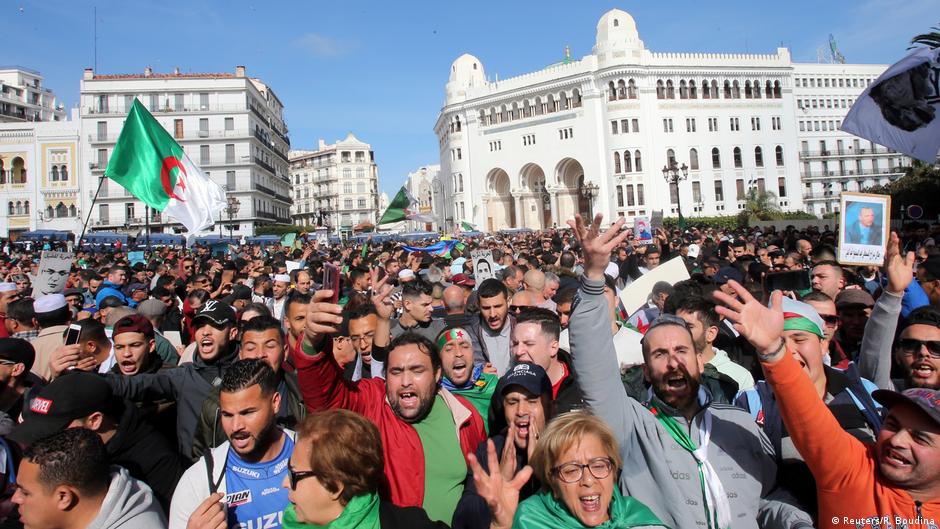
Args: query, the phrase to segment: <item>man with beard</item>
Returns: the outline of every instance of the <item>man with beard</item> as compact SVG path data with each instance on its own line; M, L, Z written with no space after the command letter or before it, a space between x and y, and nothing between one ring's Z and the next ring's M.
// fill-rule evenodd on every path
M294 446L294 432L277 427L276 418L282 404L276 375L262 358L236 361L223 375L220 390L221 423L228 440L210 452L185 471L174 493L169 522L170 529L233 527L249 527L280 528L282 513L288 502L288 490L282 486L288 472L288 462Z
M484 364L474 362L473 346L469 331L460 327L450 327L441 332L437 340L437 344L440 354L443 372L442 386L453 393L464 397L473 405L484 419L488 417L492 397L499 379L495 374L484 372Z
M619 219L603 233L598 232L603 216L597 215L589 229L579 215L570 224L583 250L585 265L579 301L575 306L569 325L572 358L580 379L586 403L611 426L618 440L625 464L619 480L622 492L643 502L669 527L715 527L737 529L773 526L794 527L813 524L809 515L785 503L770 498L776 483L776 466L768 440L748 413L738 408L714 403L709 392L699 385L704 362L694 346L686 321L667 314L652 322L642 341L643 371L652 388L649 402L642 404L628 397L621 382L612 335L609 306L603 294L604 274L611 252L630 233L621 229L625 219Z
M510 366L511 358L511 336L514 318L510 315L508 292L502 281L492 278L482 281L477 291L480 313L479 318L472 321L470 331L475 333L478 337L483 349L485 360L492 364L498 376L504 374Z
M718 333L718 317L714 310L714 304L698 296L686 296L675 304L675 314L687 322L693 337L693 342L697 351L701 354L704 364L713 366L720 373L729 377L736 382L739 390L743 391L754 386L754 378L748 370L732 361L726 352L713 346L713 342Z
M439 332L444 328L443 320L432 319L432 308L431 285L421 280L406 282L402 290L402 315L392 323L391 333L392 337L396 337L406 332L413 332L423 336L433 343Z
M785 318L781 291L772 293L770 307L765 306L737 284L736 297L716 293L716 298L726 305L716 310L735 324L735 328L755 346L769 385L773 389L783 422L793 441L794 447L803 458L816 480L820 524L835 527L873 527L877 525L903 527L932 527L940 515L940 392L923 388L908 389L902 393L886 390L876 390L872 396L889 410L874 445L863 443L841 427L819 395L811 379L805 376L788 340L784 338Z
M286 298L290 290L290 276L285 274L279 274L274 276L273 286L272 290L273 296L270 307L273 315L275 319L280 321L285 311Z
M216 300L208 300L195 315L192 323L196 346L193 362L183 364L179 367L150 374L140 374L131 378L112 374L107 378L117 394L136 402L144 402L165 399L176 401L177 405L178 449L182 456L193 461L199 454L193 454L193 439L204 402L212 389L220 384L225 369L237 359L238 345L236 338L237 332L235 311L229 306Z
M333 342L326 337L339 332L343 319L341 306L327 302L333 292L326 290L316 292L309 307L303 352L293 356L305 402L310 410L343 408L362 414L377 425L382 435L386 480L379 489L382 497L399 506L422 506L432 520L450 522L463 488L468 468L464 457L485 439L483 421L476 409L465 399L439 386L442 374L440 357L435 343L415 333L405 333L388 344L389 322L393 307L387 299L391 290L381 280L374 287L373 303L379 315L374 347L388 347L385 380L373 379L349 382L342 378L341 369L326 348Z
M488 472L488 443L493 442L495 453L500 454L500 471L505 471L505 476L513 476L528 464L540 433L553 415L551 382L543 369L536 364L518 363L498 381L491 411L491 427L494 433L477 447L475 455L482 468ZM453 529L486 529L490 527L491 513L484 499L477 492L472 473L468 472L465 488L453 518ZM519 502L539 491L540 483L535 479L531 479L520 491Z

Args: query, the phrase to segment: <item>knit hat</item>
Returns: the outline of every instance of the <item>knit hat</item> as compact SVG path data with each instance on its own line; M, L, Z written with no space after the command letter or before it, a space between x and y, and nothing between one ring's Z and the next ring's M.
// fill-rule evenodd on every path
M823 320L812 306L806 303L794 300L788 297L783 297L784 327L784 331L793 330L799 330L811 332L821 338L825 338L822 330L825 326Z

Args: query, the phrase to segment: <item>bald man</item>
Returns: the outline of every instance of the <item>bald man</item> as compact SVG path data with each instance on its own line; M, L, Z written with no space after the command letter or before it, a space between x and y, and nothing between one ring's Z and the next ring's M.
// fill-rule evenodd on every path
M451 315L464 314L466 299L468 295L465 293L465 289L456 285L452 285L443 290L443 298L442 298L445 308L446 314Z
M532 300L532 305L550 310L553 312L557 309L555 302L545 297L544 292L546 280L545 275L541 270L533 269L526 272L523 279L524 291L530 295Z
M482 345L482 341L478 335L479 327L474 325L475 315L465 313L465 307L466 297L465 288L456 285L452 285L444 289L442 299L444 304L445 312L444 322L446 327L459 327L468 330L473 348L474 354L474 363L488 363L488 359L486 354Z

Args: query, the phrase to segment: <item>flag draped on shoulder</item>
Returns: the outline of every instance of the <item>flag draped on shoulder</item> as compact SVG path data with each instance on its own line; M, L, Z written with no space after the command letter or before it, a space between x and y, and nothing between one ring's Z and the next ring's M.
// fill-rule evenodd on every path
M386 224L409 220L429 223L434 222L434 218L429 215L419 214L418 201L409 193L405 187L402 187L392 200L377 224Z
M135 99L121 132L105 172L106 177L122 186L131 194L152 208L174 218L184 225L191 234L212 226L217 215L226 205L225 192L221 186L210 179L193 163L180 146L139 101Z

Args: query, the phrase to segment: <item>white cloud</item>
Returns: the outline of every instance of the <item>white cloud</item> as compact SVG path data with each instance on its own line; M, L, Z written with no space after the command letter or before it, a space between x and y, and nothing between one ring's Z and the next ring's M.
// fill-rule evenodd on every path
M355 43L316 33L308 33L299 37L292 42L294 46L300 48L317 57L338 57L348 54L354 50L356 46Z

